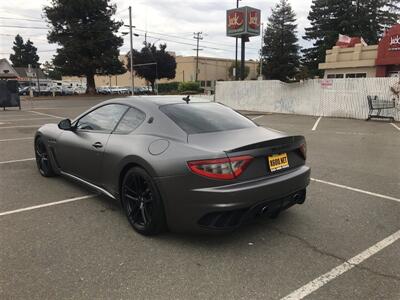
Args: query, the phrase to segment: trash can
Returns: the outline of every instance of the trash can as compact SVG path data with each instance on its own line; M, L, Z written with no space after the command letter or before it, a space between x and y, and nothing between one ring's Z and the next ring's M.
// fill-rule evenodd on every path
M19 85L18 81L14 80L0 80L0 107L4 107L3 108L4 111L6 107L19 107L20 110L21 108L19 92Z

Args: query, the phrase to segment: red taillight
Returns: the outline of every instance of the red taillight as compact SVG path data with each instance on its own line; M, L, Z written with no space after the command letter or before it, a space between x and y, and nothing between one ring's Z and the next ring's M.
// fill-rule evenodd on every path
M304 159L305 161L307 157L307 148L306 143L302 144L301 144L299 149Z
M254 157L248 156L239 156L237 157L207 160L193 161L188 162L188 165L192 172L205 177L217 179L223 179L228 180L236 178L240 176L249 164Z

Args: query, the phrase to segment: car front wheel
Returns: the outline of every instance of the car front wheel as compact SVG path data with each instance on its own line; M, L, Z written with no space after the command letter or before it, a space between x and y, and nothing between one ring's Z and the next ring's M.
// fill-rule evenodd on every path
M144 169L137 167L132 167L126 174L122 182L121 195L122 204L128 220L134 229L139 233L145 235L153 235L161 233L167 229L165 218L164 208L161 197L155 184L152 178Z
M47 147L45 145L42 139L40 137L35 140L35 154L37 166L39 171L42 176L46 177L50 177L55 176L48 153Z

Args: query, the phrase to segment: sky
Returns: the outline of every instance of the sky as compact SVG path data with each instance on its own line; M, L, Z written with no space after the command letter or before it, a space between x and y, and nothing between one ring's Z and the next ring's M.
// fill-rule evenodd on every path
M226 37L225 21L226 10L236 7L236 0L110 0L118 6L115 18L129 24L128 6L132 6L133 24L137 29L133 31L141 36L133 39L134 48L141 49L144 39L144 33L147 29L148 41L158 44L167 42L167 50L172 51L179 55L195 55L194 46L196 42L193 38L193 32L202 32L204 39L200 42L201 56L206 56L226 58L235 58L235 38ZM0 58L9 58L15 34L20 34L25 40L30 39L38 49L38 54L42 63L51 59L55 53L56 44L49 44L46 37L48 30L42 11L43 7L50 4L51 0L13 0L9 1L0 0ZM307 18L312 0L289 0L297 17L299 43L303 48L311 45L301 38L304 34L304 28L310 26ZM251 6L261 10L262 20L266 25L272 9L279 0L242 0L240 6ZM261 45L261 37L252 37L246 45L246 59L258 59ZM129 52L129 37L124 37L124 44L120 49L122 54ZM14 28L1 26L17 26L29 28ZM121 28L120 33L129 29Z

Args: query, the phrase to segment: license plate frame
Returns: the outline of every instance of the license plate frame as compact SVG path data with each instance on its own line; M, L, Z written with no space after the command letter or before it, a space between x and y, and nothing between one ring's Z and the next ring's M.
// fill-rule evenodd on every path
M288 155L287 153L281 153L279 154L269 155L267 158L267 162L270 170L272 173L277 171L289 168L289 164Z

